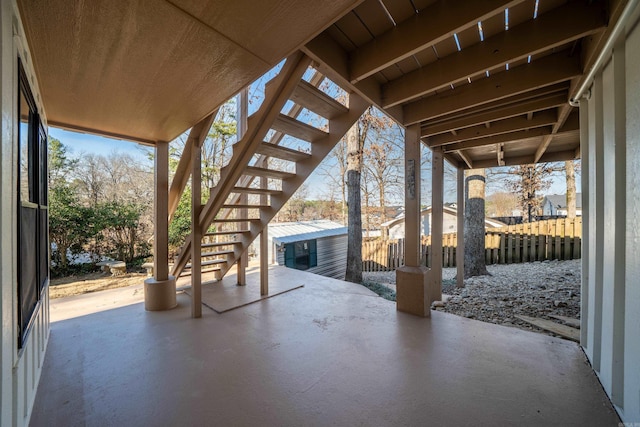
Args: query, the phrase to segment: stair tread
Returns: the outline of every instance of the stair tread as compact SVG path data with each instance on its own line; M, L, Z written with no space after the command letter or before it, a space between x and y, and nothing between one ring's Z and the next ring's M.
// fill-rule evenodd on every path
M260 219L258 218L248 218L244 219L230 218L225 218L221 219L215 219L211 222L225 223L244 222L249 222L260 221Z
M292 149L274 144L264 142L261 143L256 151L257 154L259 154L284 160L295 162L299 161L304 160L311 157L311 155L307 153L297 150Z
M271 205L266 205L258 204L260 205L239 204L227 204L223 205L223 208L228 209L252 209L269 208L270 206Z
M213 260L203 261L201 263L201 267L204 267L212 265L222 264L227 263L227 260L223 259L215 259L217 260ZM188 263L185 267L185 269L191 269L192 264Z
M208 232L203 235L206 236L219 236L223 235L238 234L247 233L250 231L248 230L223 230L225 231Z
M215 268L201 269L201 273L205 274L203 273L219 272L223 270L219 267L213 267ZM185 267L185 268L182 272L179 277L186 277L191 276L191 271L190 266L189 264L189 268ZM206 282L202 282L203 286Z
M203 248L209 248L222 246L226 246L238 244L239 244L243 243L239 241L231 241L229 242L221 242L209 243L205 243L201 244L202 249Z
M328 133L302 122L284 114L280 114L270 127L275 130L305 141L312 142L312 143L326 137Z
M297 104L319 115L328 119L334 118L349 111L346 107L311 84L303 80L298 85L291 96L291 100Z
M282 193L282 191L280 190L265 189L245 187L234 187L232 191L232 192L241 193L263 194L264 195L277 195Z
M233 254L235 252L232 250L226 250L224 251L204 252L201 253L201 257L209 257L216 256Z
M294 173L287 172L271 169L252 166L248 166L243 173L243 175L263 177L281 179L286 179L290 178L295 177Z

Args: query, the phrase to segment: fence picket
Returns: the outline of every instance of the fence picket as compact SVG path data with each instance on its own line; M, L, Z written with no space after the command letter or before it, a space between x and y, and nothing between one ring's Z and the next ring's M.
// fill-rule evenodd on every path
M561 219L540 221L536 223L513 225L500 228L488 229L485 236L485 259L488 264L522 262L550 259L579 259L582 231L582 221L579 217L575 219ZM404 239L390 240L378 240L363 240L362 256L363 260L363 271L392 271L404 265L405 250ZM443 267L456 267L457 233L448 233L443 235ZM432 263L431 236L421 236L420 264L431 268Z

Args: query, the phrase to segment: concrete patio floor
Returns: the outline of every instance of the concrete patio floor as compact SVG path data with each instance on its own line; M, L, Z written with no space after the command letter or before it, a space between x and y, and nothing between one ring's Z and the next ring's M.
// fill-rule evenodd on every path
M186 294L178 294L179 307L168 312L144 312L141 285L55 300L51 304L51 336L31 422L32 426L270 426L499 425L570 425L617 426L619 420L579 347L570 341L436 312L428 320L397 312L395 306L361 286L280 267L271 267L270 281L283 280L299 283L305 287L222 314L203 307L202 319L190 319L190 299ZM248 280L259 280L256 269L248 274ZM235 281L233 274L223 280Z

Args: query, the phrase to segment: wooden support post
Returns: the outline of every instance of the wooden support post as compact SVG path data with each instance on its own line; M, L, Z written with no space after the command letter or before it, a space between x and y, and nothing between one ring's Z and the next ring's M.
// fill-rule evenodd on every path
M460 167L457 171L457 244L456 253L457 275L457 287L460 288L464 287L464 202L465 198L464 193L464 169Z
M151 311L165 310L173 308L177 305L176 298L176 286L175 277L169 275L168 260L168 206L169 184L169 142L159 141L156 143L155 162L155 183L154 212L155 221L154 238L154 272L155 276L144 281L145 309Z
M405 238L404 245L405 265L396 270L396 298L397 310L424 317L429 317L431 301L427 286L427 282L429 270L420 264L421 223L420 219L421 207L421 175L420 170L421 160L420 125L414 125L407 128L405 132Z
M238 141L242 140L248 129L248 89L244 88L238 95L237 106L237 127ZM246 250L240 257L237 262L237 285L242 286L246 285L246 268L248 264L248 251ZM236 214L243 219L249 218L247 209L239 209ZM247 194L241 194L239 204L248 205L248 198ZM238 223L243 227L247 228L249 224L247 223Z
M246 268L248 264L248 248L241 255L236 264L237 268L237 285L242 286L246 285ZM248 219L248 209L238 209L237 212L238 218L244 219ZM248 194L242 194L240 198L240 204L244 205L248 204ZM245 229L247 229L249 225L248 222L238 222L239 226Z
M443 187L444 171L443 152L441 147L435 147L432 152L432 204L431 227L431 243L433 252L432 261L432 265L429 277L429 290L431 301L440 301L442 298L442 269L443 261L442 257L443 239Z
M260 235L260 292L262 296L268 295L269 291L268 276L268 267L269 263L268 250L268 225L265 223ZM260 183L261 183L260 187L265 190L268 186L268 180L266 177L262 177ZM260 205L267 205L267 195L260 195Z
M193 318L200 318L202 314L201 287L202 282L201 278L202 274L201 270L202 230L199 224L199 217L202 206L201 191L201 146L193 146L192 153L192 158L191 162L192 168L191 174L192 178L191 182L192 188L192 213L191 217L192 223L192 230L191 261L191 276L192 298L191 314Z

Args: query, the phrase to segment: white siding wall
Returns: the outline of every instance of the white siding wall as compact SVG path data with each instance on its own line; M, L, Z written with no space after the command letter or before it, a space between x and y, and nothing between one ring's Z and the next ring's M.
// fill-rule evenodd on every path
M327 237L317 239L317 266L304 271L338 279L344 279L346 268L347 235ZM277 265L285 265L284 255L284 251L277 251Z
M49 336L49 308L48 294L44 295L40 308L34 314L34 323L23 350L18 351L17 340L17 202L17 111L17 57L21 57L30 81L31 88L40 111L42 106L39 99L37 84L26 44L26 40L14 2L2 0L0 4L0 36L2 43L0 58L1 79L0 94L2 113L0 120L0 216L0 316L2 323L2 335L0 343L0 426L27 426L35 396Z
M609 60L596 75L589 99L580 103L581 130L583 161L583 205L586 215L584 225L584 260L582 284L582 322L581 343L604 387L625 422L639 422L640 417L640 226L640 104L640 31L637 11L627 28L627 34L620 37Z

